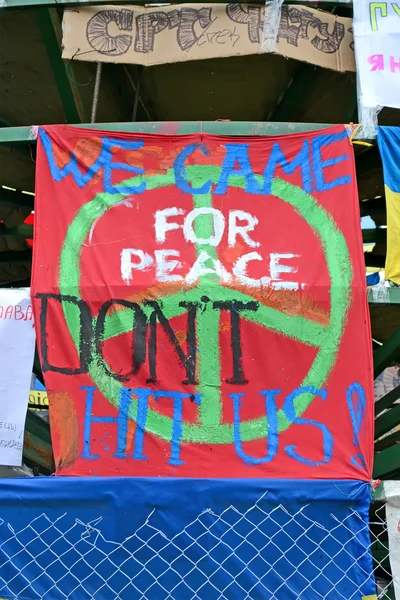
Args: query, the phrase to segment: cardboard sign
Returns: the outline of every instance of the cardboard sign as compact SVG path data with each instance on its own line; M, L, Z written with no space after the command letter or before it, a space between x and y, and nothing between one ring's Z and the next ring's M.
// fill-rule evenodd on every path
M264 15L265 7L239 4L213 5L188 4L149 8L126 6L86 6L64 11L63 30L63 58L86 61L139 64L147 66L166 63L262 53L264 39L271 33L264 29ZM302 6L282 5L277 44L277 54L338 71L355 71L354 52L352 46L352 20Z
M371 345L353 151L344 125L322 131L278 137L224 137L204 134L165 136L102 132L63 126L39 128L36 186L36 249L33 268L33 296L43 373L49 398L53 445L59 475L138 475L143 476L341 478L370 480L373 451L373 392Z
M29 287L19 289L0 289L0 465L15 466L21 466L22 460L25 421L28 405L28 399L31 380L35 345L35 332L33 324L33 314Z

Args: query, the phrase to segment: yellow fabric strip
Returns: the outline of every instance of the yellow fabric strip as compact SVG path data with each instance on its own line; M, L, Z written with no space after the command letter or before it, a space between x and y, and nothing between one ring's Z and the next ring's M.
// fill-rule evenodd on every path
M387 213L387 252L385 270L385 277L395 283L400 285L400 192L394 192L385 185L385 189Z

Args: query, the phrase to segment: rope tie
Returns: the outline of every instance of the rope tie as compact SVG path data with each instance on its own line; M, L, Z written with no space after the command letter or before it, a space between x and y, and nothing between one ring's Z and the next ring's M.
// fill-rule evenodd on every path
M92 108L91 117L91 123L95 123L96 119L97 110L99 94L101 78L102 67L102 63L98 62L97 65L95 84Z

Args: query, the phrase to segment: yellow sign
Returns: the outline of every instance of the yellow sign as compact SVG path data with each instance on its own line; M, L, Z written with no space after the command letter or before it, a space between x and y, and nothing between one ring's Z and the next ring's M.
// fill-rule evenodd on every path
M34 410L47 409L49 404L47 393L46 391L30 390L29 397L29 408Z

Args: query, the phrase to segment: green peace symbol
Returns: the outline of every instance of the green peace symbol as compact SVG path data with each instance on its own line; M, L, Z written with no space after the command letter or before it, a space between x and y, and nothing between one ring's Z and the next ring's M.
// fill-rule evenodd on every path
M303 217L320 239L327 264L330 280L330 308L329 325L323 326L299 315L291 316L262 304L256 312L240 312L243 318L305 344L319 349L308 373L302 382L301 387L312 386L318 389L324 384L335 362L349 307L352 271L347 246L343 235L337 228L331 215L303 190L276 177L272 183L271 194L288 203ZM196 391L202 395L198 423L183 423L182 441L195 443L226 444L233 442L233 424L221 422L222 416L219 366L219 315L215 310L198 311L197 322L197 344L199 355L199 385ZM94 222L130 194L100 192L92 200L81 207L67 230L60 258L60 294L80 297L80 263L82 246ZM182 289L179 293L163 297L163 312L169 320L186 312L179 305L182 300L195 301L206 295L214 300L254 300L251 296L214 283L211 276L204 276L196 288ZM118 409L122 384L108 375L103 362L92 343L92 361L89 368L89 374L101 393ZM105 323L104 341L132 329L132 311L122 309L108 316ZM148 408L145 430L165 440L171 441L173 419ZM164 174L131 178L119 184L120 188L146 181L146 191L175 185L174 174L171 168ZM246 442L267 436L268 426L267 417L259 417L241 423L241 439ZM220 166L186 166L187 177L196 187L208 180L217 181L221 171ZM79 321L75 305L63 301L63 310L67 325L75 345L79 347ZM305 393L294 400L294 407L297 417L301 416L314 399L313 393ZM211 193L193 196L195 208L213 205ZM292 424L280 408L278 415L278 432L285 430ZM202 237L210 236L212 224L202 214L204 220L194 225L201 228ZM247 182L243 176L231 175L229 187L244 188ZM129 417L136 421L138 404L133 402L129 410ZM256 179L262 184L262 177L256 174ZM209 249L210 259L215 249ZM142 306L145 312L153 309Z

